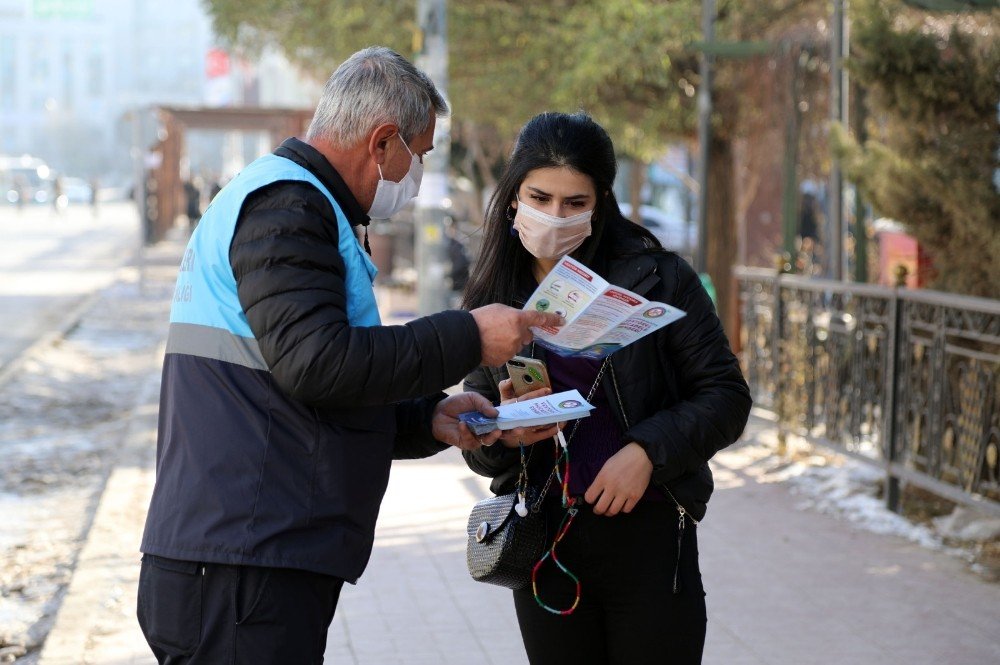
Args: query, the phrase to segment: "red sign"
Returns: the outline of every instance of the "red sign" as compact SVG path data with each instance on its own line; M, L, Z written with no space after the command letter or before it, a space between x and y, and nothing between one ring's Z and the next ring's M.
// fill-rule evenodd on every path
M618 300L632 306L640 304L640 301L631 296L616 290L607 290L606 295L611 298Z
M206 76L209 78L216 78L228 75L230 68L230 60L227 52L218 48L210 48L206 54Z
M578 274L584 278L588 281L594 281L591 275L581 270L575 266L565 261L562 265L567 268Z

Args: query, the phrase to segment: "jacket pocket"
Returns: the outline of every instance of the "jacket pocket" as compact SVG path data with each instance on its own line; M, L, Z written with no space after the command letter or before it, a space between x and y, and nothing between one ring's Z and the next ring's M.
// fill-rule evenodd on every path
M200 644L202 616L202 593L203 579L200 563L167 559L146 554L142 560L139 588L138 619L144 635L149 643L172 656L191 656Z
M318 421L325 424L365 431L394 435L396 431L395 408L391 405L379 406L361 407L343 410L316 410L316 416Z

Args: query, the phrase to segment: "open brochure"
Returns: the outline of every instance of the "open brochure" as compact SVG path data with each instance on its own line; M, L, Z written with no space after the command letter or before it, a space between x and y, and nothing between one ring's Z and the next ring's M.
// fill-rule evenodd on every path
M480 435L496 429L507 430L519 427L538 426L567 421L589 416L589 412L594 408L576 389L528 400L497 406L498 418L490 418L478 412L468 412L459 415L459 419L467 424L474 434Z
M532 327L537 344L560 355L600 359L684 316L685 312L664 303L649 301L626 289L612 285L584 265L569 257L563 257L542 281L527 302L524 309L559 313L567 320L562 328Z

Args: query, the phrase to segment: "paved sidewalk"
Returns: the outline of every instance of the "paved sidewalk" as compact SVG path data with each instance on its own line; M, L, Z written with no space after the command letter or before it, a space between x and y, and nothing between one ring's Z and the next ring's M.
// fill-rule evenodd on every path
M773 434L766 422L754 418L742 444L716 456L717 489L699 536L710 618L705 663L716 665L779 664L975 665L1000 662L1000 586L987 583L967 572L962 561L894 537L867 533L833 517L796 509L799 499L773 473L778 460L760 453ZM525 664L508 591L471 581L464 568L465 522L472 503L486 493L486 481L471 474L453 449L427 460L395 463L380 519L371 564L358 585L346 587L329 636L327 662L366 665L518 665ZM41 665L154 663L136 626L134 607L139 556L137 549L152 481L158 373L138 400L118 466L110 477L58 617L41 656ZM156 248L148 273L151 293L167 292L180 252L179 245Z

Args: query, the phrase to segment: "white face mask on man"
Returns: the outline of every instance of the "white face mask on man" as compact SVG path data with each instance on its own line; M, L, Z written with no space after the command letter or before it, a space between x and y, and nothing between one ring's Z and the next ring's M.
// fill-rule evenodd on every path
M411 151L401 135L397 134L411 156L411 163L408 171L399 182L388 181L383 177L380 165L377 164L380 177L372 204L368 212L369 217L376 219L388 219L400 211L411 200L417 196L422 178L423 168L420 158Z
M568 254L578 248L592 233L592 223L593 209L567 217L557 217L536 209L522 202L519 198L513 225L518 232L523 245L528 252L539 259L556 259Z

